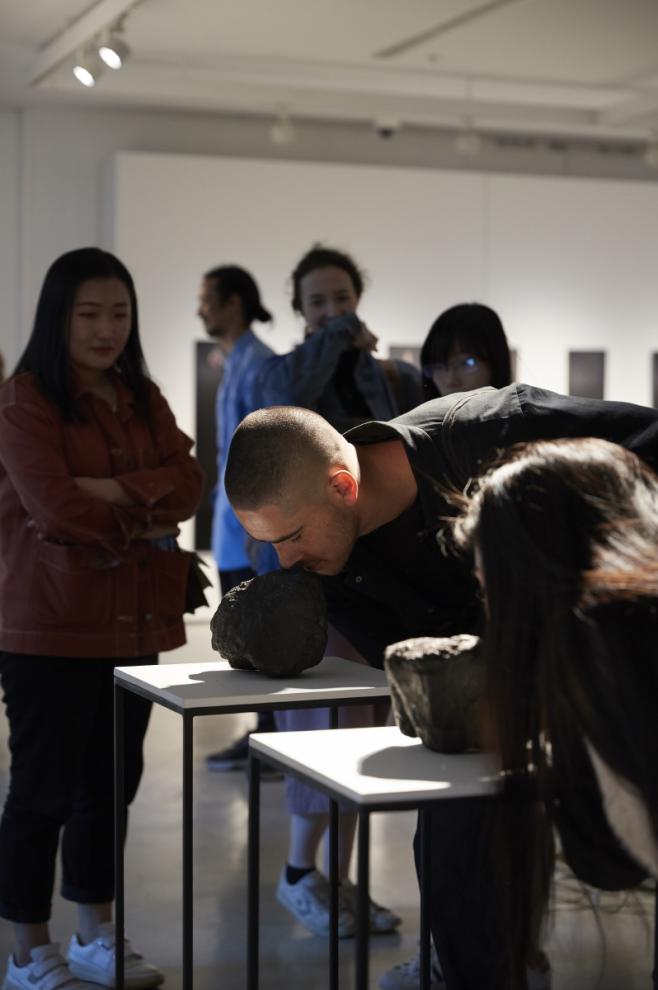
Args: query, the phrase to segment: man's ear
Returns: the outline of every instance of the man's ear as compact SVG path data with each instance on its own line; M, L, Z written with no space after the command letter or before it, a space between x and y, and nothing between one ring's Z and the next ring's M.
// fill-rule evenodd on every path
M345 505L352 506L357 502L359 485L357 480L351 472L346 469L333 469L329 479L329 483L332 493L336 495L342 500Z

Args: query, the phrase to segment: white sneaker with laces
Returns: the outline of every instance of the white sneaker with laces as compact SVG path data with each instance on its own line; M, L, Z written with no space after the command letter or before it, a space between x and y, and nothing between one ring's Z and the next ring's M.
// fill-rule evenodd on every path
M393 932L401 923L401 918L389 909L378 904L370 898L370 932L374 934L381 934ZM348 878L341 882L340 889L355 919L356 918L357 908L357 888Z
M329 910L330 900L330 888L328 880L316 868L293 884L287 883L285 866L278 881L276 892L277 900L299 921L314 934L328 937L330 924ZM355 935L354 917L348 908L339 888L338 935L340 939Z
M528 990L551 990L552 982L552 976L551 969L548 957L541 953L542 957L541 962L541 966L537 968L527 968L527 982Z
M116 946L115 927L113 923L109 922L99 926L98 936L87 945L82 945L76 935L72 936L67 957L70 970L77 977L97 985L113 988L115 984ZM164 980L164 974L146 960L134 950L129 940L124 939L124 973L126 990L145 990L159 986Z
M9 959L5 979L2 985L2 990L98 990L87 982L82 982L74 977L60 951L59 943L50 943L31 950L31 962L19 967L11 955Z
M420 952L411 959L396 965L381 976L379 980L379 987L383 990L420 990ZM446 990L436 951L432 943L430 950L430 990Z

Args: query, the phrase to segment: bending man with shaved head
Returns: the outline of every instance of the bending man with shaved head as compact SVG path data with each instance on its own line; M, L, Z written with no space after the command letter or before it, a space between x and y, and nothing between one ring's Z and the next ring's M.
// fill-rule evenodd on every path
M226 472L226 492L242 524L255 539L273 543L283 567L301 566L322 576L332 622L372 666L382 667L385 646L413 636L440 636L479 631L482 615L470 566L443 549L440 537L442 519L453 512L443 493L448 488L463 489L489 459L516 442L548 438L597 436L630 448L654 467L658 466L658 411L629 404L570 398L517 383L499 390L488 388L435 399L390 422L368 422L341 436L318 415L301 408L277 407L261 410L245 418L233 437ZM445 985L451 990L505 990L510 984L497 903L497 876L486 839L497 802L485 799L441 804L432 815L431 927L443 974L433 974L433 988ZM548 987L549 978L537 960L527 960L533 987Z

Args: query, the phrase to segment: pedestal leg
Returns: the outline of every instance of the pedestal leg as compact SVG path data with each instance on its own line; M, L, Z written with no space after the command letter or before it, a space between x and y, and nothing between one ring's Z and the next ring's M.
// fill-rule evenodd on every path
M358 854L357 877L357 924L355 954L356 972L356 978L355 982L356 990L368 990L369 946L369 812L360 809L358 819Z
M115 922L116 944L119 949L115 954L115 987L119 990L124 989L124 954L122 950L125 933L125 922L124 853L125 831L125 735L124 714L125 691L116 680L114 686L114 802L115 824L114 831L115 853Z
M182 983L183 990L193 990L193 758L193 716L184 712L183 717L183 814L182 847L183 885L183 915L182 922L183 960Z
M652 985L654 990L658 990L658 882L656 886L654 909L654 955L653 964Z
M430 807L421 807L419 811L420 871L420 990L430 990L431 951L430 914L431 857L430 829L431 817Z
M334 800L330 800L329 827L329 869L330 891L330 944L329 967L329 984L330 990L338 990L339 979L338 974L339 959L338 948L338 803Z
M248 874L247 903L247 990L258 990L259 972L259 856L260 814L260 768L261 762L249 748L249 800L248 823L248 857L247 868Z
M339 980L338 971L339 963L338 940L338 803L332 799L330 803L329 826L329 863L330 903L329 986L330 990L338 990ZM338 726L338 706L330 705L330 728L335 730Z

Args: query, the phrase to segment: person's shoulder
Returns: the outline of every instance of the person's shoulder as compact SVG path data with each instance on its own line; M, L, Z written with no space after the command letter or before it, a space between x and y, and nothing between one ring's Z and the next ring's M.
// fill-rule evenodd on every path
M10 378L0 386L0 407L6 407L14 405L29 404L49 405L50 404L40 388L36 378L31 372L24 372Z
M421 370L413 363L397 358L390 358L389 360L399 374L403 377L417 381L421 381L422 375Z
M275 356L276 352L255 333L252 330L251 337L251 352L253 356L255 356L264 361L271 357Z

